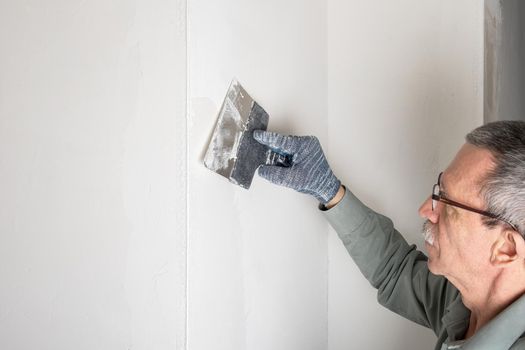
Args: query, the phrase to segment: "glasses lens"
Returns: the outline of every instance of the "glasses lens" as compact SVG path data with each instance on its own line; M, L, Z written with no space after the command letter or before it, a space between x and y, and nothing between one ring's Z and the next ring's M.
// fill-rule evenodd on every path
M437 200L434 199L434 196L439 196L440 190L439 184L435 184L433 187L433 191L432 192L433 196L432 201L432 210L434 211L437 205Z

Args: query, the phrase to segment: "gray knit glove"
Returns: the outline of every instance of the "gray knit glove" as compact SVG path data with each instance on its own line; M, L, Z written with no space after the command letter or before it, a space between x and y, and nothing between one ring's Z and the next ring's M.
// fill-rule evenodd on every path
M275 184L291 188L299 192L309 194L315 197L324 205L334 198L340 187L340 182L332 172L322 150L321 146L317 138L313 136L286 136L276 133L259 130L253 132L254 139L260 143L267 146L275 152L281 154L292 156L292 167L287 167L272 165L262 165L257 172L260 176Z

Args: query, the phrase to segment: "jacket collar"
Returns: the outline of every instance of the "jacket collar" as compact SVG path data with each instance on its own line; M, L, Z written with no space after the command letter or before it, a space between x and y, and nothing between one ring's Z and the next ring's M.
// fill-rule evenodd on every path
M442 319L443 326L446 330L448 337L448 341L455 341L462 338L465 334L467 330L469 323L471 311L465 307L462 301L461 295L462 294L458 293L454 301L446 308L446 312Z
M507 350L524 334L525 328L525 317L522 316L525 312L525 294L505 309L486 325L476 332L474 336L465 341L454 341L464 335L469 323L470 311L466 308L462 302L460 293L447 309L448 313L443 318L444 327L446 327L449 338L447 342L449 348L457 346L465 350Z
M507 350L518 340L525 330L525 319L523 315L525 312L525 295L523 295L509 306L483 327L471 338L464 343L463 348L467 350L475 349L478 350Z

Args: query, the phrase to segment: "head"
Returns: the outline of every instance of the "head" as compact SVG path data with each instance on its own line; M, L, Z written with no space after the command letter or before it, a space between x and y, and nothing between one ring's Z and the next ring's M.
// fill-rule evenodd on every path
M474 130L466 136L466 142L441 177L441 189L449 199L472 208L488 212L500 218L496 219L440 202L432 209L432 201L429 197L420 208L420 215L427 219L425 226L430 269L433 273L444 275L452 280L466 281L470 278L479 278L492 272L496 273L504 267L524 267L525 259L525 241L522 235L525 231L525 122L502 121L487 124Z

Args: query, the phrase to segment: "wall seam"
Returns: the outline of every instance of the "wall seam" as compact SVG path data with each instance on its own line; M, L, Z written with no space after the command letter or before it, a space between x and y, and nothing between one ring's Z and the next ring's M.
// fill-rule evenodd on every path
M326 139L328 142L328 146L327 148L330 152L332 148L330 134L330 124L329 91L329 67L328 63L329 59L329 27L328 23L329 15L329 9L330 1L325 1L325 24L324 22L325 29L325 57L324 55L325 63L325 115L327 116L326 121ZM325 248L326 256L325 275L326 273L325 306L326 321L325 326L325 349L329 350L330 340L330 309L329 305L330 285L330 226L328 222L326 222L326 235L325 240L326 244Z
M186 90L185 93L185 138L186 136L185 145L186 149L185 151L186 155L185 160L185 204L186 208L185 223L186 227L185 244L185 268L186 272L185 285L185 316L184 339L184 350L188 350L189 346L188 342L189 310L188 302L189 298L189 269L188 265L189 255L189 234L190 230L189 213L190 208L189 205L189 156L190 152L189 145L189 125L190 121L189 108L189 93L190 89L189 78L189 53L188 44L189 40L188 9L188 0L183 0L184 11L185 39L185 75Z

